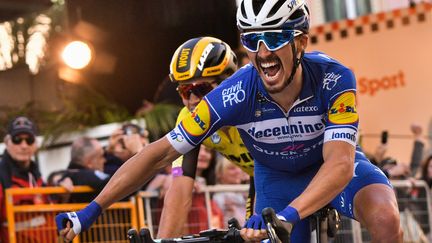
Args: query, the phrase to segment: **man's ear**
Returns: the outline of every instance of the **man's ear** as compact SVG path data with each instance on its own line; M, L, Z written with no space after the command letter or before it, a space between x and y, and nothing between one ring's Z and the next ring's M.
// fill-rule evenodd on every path
M309 36L308 34L304 34L300 36L300 42L301 50L304 51L306 50L308 44Z

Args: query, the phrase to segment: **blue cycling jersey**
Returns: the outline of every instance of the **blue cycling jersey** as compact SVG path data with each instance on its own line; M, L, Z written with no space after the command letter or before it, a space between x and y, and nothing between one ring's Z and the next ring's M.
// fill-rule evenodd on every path
M205 97L191 116L184 120L167 136L173 146L181 153L185 153L223 126L232 125L237 127L246 146L255 160L273 169L292 172L298 172L314 164L319 164L323 162L322 151L323 143L329 141L340 140L356 146L358 118L355 102L356 92L354 75L349 69L322 53L314 52L305 55L302 62L303 70L303 85L300 95L290 110L286 112L274 102L264 87L258 73L252 65L246 65Z
M356 84L354 75L350 70L323 53L315 52L306 54L302 60L303 76L303 85L299 96L289 111L284 111L270 96L263 85L258 73L252 65L246 65L211 92L201 101L194 111L166 136L174 148L181 153L186 153L220 128L227 125L236 126L245 145L255 160L254 173L256 192L255 212L259 214L264 207L272 207L278 213L303 192L315 175L323 162L323 143L330 141L344 141L356 147L356 154L354 164L354 176L347 186L329 204L346 216L354 218L354 199L357 192L367 185L378 183L392 186L382 171L368 161L356 143L358 135L358 116L356 108ZM310 235L308 217L296 224L291 235L291 242L307 242Z

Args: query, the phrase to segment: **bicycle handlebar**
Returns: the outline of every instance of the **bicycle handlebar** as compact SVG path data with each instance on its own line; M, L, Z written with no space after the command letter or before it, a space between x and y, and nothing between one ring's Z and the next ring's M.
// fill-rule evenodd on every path
M197 235L190 235L179 238L163 239L159 239L153 240L150 233L149 229L145 228L141 229L139 233L134 229L130 229L127 234L130 243L184 243L191 242L198 243L196 242L209 243L243 243L244 241L240 235L239 224L237 220L234 218L228 221L229 226L227 230L223 230L211 229L202 231Z
M180 238L160 239L152 240L149 229L145 228L141 229L139 233L134 229L130 229L127 234L130 243L195 243L199 242L206 243L243 243L244 241L240 234L240 226L238 222L234 217L228 221L228 230L222 230L212 229L201 231L199 234L184 236ZM290 233L292 229L292 225L277 218L273 208L266 208L262 210L262 215L267 228L268 237L271 243L290 243Z

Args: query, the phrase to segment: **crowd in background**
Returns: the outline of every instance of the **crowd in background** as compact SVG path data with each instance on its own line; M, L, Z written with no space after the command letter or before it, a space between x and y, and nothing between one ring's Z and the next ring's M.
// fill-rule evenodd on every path
M11 121L8 127L8 134L4 137L5 149L0 164L0 201L2 228L2 242L7 242L7 219L5 213L5 205L4 190L8 188L30 188L47 186L60 186L69 191L73 190L74 186L87 185L94 189L94 193L76 193L57 195L49 197L43 195L23 196L16 199L15 204L19 205L74 202L90 202L99 193L115 172L122 164L145 146L149 144L148 131L135 124L125 123L111 134L107 147L103 147L97 139L85 136L77 138L71 145L70 162L66 169L52 172L44 183L37 165L33 160L38 148L36 141L37 130L35 125L28 117L20 116ZM209 227L226 228L228 219L234 217L244 222L246 194L232 192L222 192L213 194L212 205L211 226L207 225L207 215L204 194L200 193L202 186L220 184L241 184L248 183L249 176L222 156L202 145L199 152L193 206L188 221L189 228L184 233L196 233ZM410 163L400 163L387 154L388 144L384 141L368 156L372 162L382 169L389 179L424 180L430 188L432 184L432 155L426 154L424 136L422 129L419 125L413 124L411 128L413 140L413 149ZM153 179L143 186L141 190L149 190L158 191L160 197L153 205L155 209L163 207L163 197L172 180L171 166L164 168ZM411 197L416 197L418 192L414 186L406 193ZM160 217L160 211L153 216Z
M71 145L70 162L67 168L52 172L44 182L37 164L34 160L37 150L36 136L38 132L35 124L25 116L21 116L10 121L4 141L5 149L0 161L0 202L1 242L8 242L5 203L5 188L30 188L48 186L60 186L72 193L74 186L87 185L94 189L93 193L69 194L56 195L49 197L42 195L21 196L14 201L17 205L75 202L91 202L121 165L144 147L149 144L149 132L138 125L127 122L113 132L109 138L107 146L102 146L100 142L95 138L84 136L77 138ZM212 198L211 225L206 224L208 215L205 206L204 194L200 193L203 186L219 184L248 184L249 176L239 168L214 151L202 145L199 152L192 209L188 221L188 228L184 233L196 233L209 227L226 228L228 219L235 217L243 224L245 219L246 194L234 192L225 192L215 193ZM413 149L410 163L400 163L387 154L388 144L385 140L368 156L372 162L382 169L389 179L424 180L430 188L432 184L432 155L425 153L425 136L420 125L413 124L411 128L413 139ZM163 197L172 180L171 166L162 169L154 178L141 188L141 190L153 190L159 192L159 198L152 205L156 212L155 217L160 217L160 210L163 206ZM246 56L238 53L239 67L249 62ZM407 193L412 197L418 196L414 187ZM143 110L150 109L154 106L146 101ZM31 239L32 235L27 235L22 239Z

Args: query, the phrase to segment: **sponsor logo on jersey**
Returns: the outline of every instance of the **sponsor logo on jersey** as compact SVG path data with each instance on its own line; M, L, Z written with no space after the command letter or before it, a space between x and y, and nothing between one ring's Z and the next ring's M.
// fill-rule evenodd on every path
M262 115L262 111L258 109L255 111L255 117L260 117Z
M324 130L324 126L325 122L321 116L312 116L308 117L302 116L304 117L290 117L287 124L286 119L274 119L270 124L267 120L265 125L261 121L253 124L255 125L246 130L248 134L255 138L257 140L264 140L268 141L273 140L279 142L282 140L288 139L299 138L298 140L305 140L314 138L322 134ZM270 125L268 126L266 124Z
M169 133L171 138L171 139L178 142L183 142L184 140L184 138L182 134L180 133L178 133L174 130L173 130Z
M342 76L342 75L331 72L332 73L325 73L323 83L323 89L331 90L332 89L336 86L337 82Z
M224 107L231 106L234 104L236 104L240 103L244 101L246 96L245 93L245 92L242 88L242 82L244 81L238 81L237 84L233 85L230 87L222 90L222 98Z
M221 140L221 137L215 132L216 133L212 134L210 138L213 143L215 144L219 144Z
M197 66L200 71L202 71L204 67L204 64L207 58L211 51L214 47L214 45L210 43L205 47L205 48L203 52L201 58L200 56L200 61L198 65Z
M332 132L331 136L331 140L349 140L355 143L356 141L356 135L357 133L353 131L354 132L344 131L334 131L336 132Z
M329 121L335 124L350 124L358 121L358 115L356 107L356 98L354 93L352 92L346 92L342 94L336 99L328 113Z
M263 108L255 110L255 117L259 117L265 113L272 113L277 109L271 108Z
M320 148L323 144L323 140L319 140L318 142L310 146L305 147L305 145L303 144L293 145L290 147L286 147L281 150L275 150L270 147L264 148L259 146L255 144L252 144L255 150L261 153L263 153L267 155L280 156L284 159L296 159L305 156L307 156L309 152L318 148Z
M318 111L318 107L316 106L299 106L301 107L297 107L292 110L295 112L311 112Z
M206 101L202 100L191 114L184 119L183 119L181 123L185 131L189 134L193 136L200 136L204 134L209 128L210 120L210 110L208 105Z

